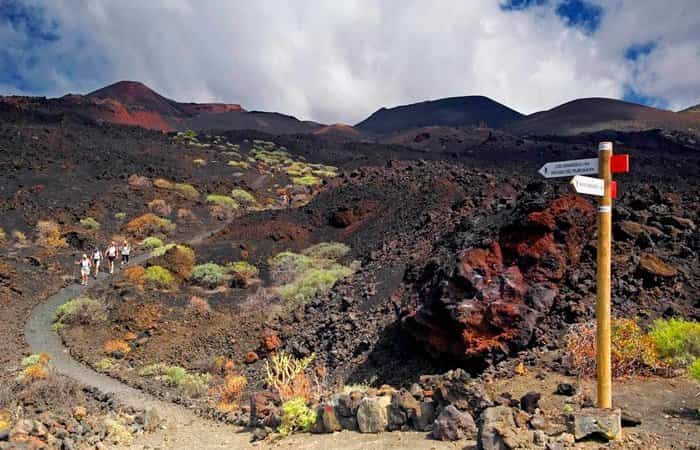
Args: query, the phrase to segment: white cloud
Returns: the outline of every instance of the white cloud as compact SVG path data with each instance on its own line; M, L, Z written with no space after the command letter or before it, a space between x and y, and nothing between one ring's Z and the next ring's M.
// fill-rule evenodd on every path
M66 91L85 92L120 79L139 79L166 96L185 101L220 101L241 103L247 109L274 110L324 122L357 122L381 106L391 106L440 97L476 94L486 95L525 113L550 108L573 98L591 96L622 97L626 85L630 84L647 94L662 97L675 107L700 102L699 56L697 50L700 17L694 0L677 0L677 8L654 1L598 0L606 8L599 31L589 36L567 26L555 14L556 4L512 12L503 12L496 1L484 0L430 2L426 0L345 0L248 1L150 0L96 1L60 0L42 2L31 0L58 23L61 39L39 49L39 61L25 76L45 79L46 94L60 95ZM633 63L623 59L626 46L658 40L659 44L651 54Z

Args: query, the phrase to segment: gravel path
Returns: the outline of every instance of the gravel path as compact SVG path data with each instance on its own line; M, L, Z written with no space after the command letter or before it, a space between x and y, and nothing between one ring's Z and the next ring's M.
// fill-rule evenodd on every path
M229 448L237 449L274 447L295 449L354 450L377 449L460 449L453 443L436 442L426 438L424 434L412 432L371 435L349 432L336 433L331 435L297 435L275 442L250 443L251 434L244 429L204 419L182 406L160 400L149 394L131 387L103 374L94 371L87 366L73 359L60 337L52 328L56 309L69 300L78 296L87 288L76 284L64 288L34 308L25 327L25 337L33 353L45 352L51 355L52 366L59 372L85 385L97 388L103 392L112 394L122 405L143 409L155 409L163 422L162 428L151 434L139 437L129 448L195 449L199 450ZM222 230L225 226L203 233L190 240L188 244L195 244ZM140 264L148 259L149 253L132 258L131 264ZM104 282L110 275L101 272L97 280L90 280L91 284Z

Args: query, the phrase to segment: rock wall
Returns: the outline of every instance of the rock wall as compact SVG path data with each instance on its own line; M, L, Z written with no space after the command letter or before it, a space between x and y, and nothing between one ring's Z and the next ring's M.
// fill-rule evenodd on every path
M550 310L558 292L558 283L578 262L584 243L593 238L592 227L595 222L595 210L589 201L573 194L555 198L544 207L538 202L524 202L512 212L507 225L499 229L494 236L478 238L479 230L471 224L462 227L463 231L454 235L450 252L441 251L421 270L409 301L413 306L402 320L411 334L433 354L460 360L508 354L523 348L529 344L538 321Z

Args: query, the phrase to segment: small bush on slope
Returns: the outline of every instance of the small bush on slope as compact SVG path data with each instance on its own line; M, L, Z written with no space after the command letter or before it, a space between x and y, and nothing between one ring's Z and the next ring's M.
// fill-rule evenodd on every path
M295 432L309 432L317 420L316 412L307 406L305 398L299 397L287 401L282 404L282 422L278 429L279 433L283 435L288 435Z
M217 264L209 262L207 263L195 266L192 271L190 277L195 283L208 287L213 288L222 284L225 280L227 276L227 272L225 268Z
M149 235L162 233L163 234L167 234L175 230L176 226L169 220L158 216L152 213L147 213L132 220L126 224L127 231L135 236L142 237Z
M302 254L313 258L322 259L329 259L336 260L341 258L348 254L350 250L350 247L342 243L334 242L324 242L315 245L304 250Z
M150 250L163 246L163 242L160 238L154 237L146 237L148 238L144 239L141 245L147 249L152 249Z
M660 357L670 363L682 365L686 365L692 363L696 358L700 358L700 323L681 319L672 319L666 320L660 319L655 321L650 332Z
M231 197L238 202L242 204L251 205L255 205L256 201L253 195L243 189L233 189L231 192Z
M61 326L65 324L77 324L88 325L100 323L106 320L106 307L102 302L88 297L79 297L70 300L57 308L55 314L55 322Z
M174 275L168 270L160 266L150 266L145 270L144 277L144 281L149 284L157 288L167 289L174 285L176 281Z
M238 209L240 205L237 201L232 198L225 195L213 194L209 194L206 199L208 203L211 203L216 205L227 209L232 210Z
M80 223L81 225L89 229L95 230L99 230L101 226L101 225L98 221L91 217L86 217L82 219L81 218Z

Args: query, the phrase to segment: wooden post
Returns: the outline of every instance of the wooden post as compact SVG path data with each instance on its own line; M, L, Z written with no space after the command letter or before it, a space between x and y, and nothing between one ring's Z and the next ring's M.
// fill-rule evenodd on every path
M611 253L612 211L611 184L612 179L610 161L612 154L613 146L612 142L599 142L599 178L604 179L604 196L599 199L598 210L598 236L597 259L597 295L596 310L597 326L596 349L597 379L597 407L602 408L612 408L611 377Z

